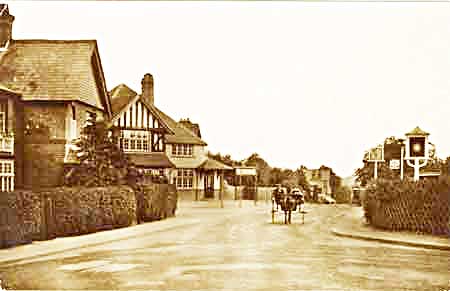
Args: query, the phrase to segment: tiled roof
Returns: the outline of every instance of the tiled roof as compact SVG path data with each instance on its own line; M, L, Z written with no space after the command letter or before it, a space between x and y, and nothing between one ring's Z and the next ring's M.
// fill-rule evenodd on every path
M185 144L208 145L204 141L188 128L181 123L174 120L169 116L150 103L144 97L139 99L150 108L153 113L159 117L172 133L166 135L167 143L172 144L176 143ZM117 117L138 95L136 92L124 84L120 84L111 90L109 94L111 98L113 117Z
M207 170L233 170L233 167L231 167L225 164L211 158L208 158L199 168Z
M109 93L111 99L112 115L114 117L118 115L132 100L136 97L137 93L124 84L120 84L112 89Z
M168 158L165 154L166 153L150 153L148 154L127 154L127 156L131 159L129 160L137 166L152 168L175 168L175 166Z
M171 128L174 133L173 135L166 135L167 143L172 144L191 144L202 145L206 146L208 144L197 136L190 130L181 124L182 123L177 122L160 110L158 108L154 107L166 123Z
M201 135L200 128L198 123L193 123L188 119L182 119L178 122L180 123L185 127L190 130L197 136L200 138L201 138Z
M13 40L6 51L0 53L0 82L12 90L22 94L22 99L26 101L46 100L44 101L79 101L101 109L108 109L108 99L105 88L103 73L98 53L96 40Z

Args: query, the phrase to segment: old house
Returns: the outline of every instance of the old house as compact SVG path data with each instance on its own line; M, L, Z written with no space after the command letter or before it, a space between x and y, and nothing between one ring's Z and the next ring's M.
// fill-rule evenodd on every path
M232 168L208 157L206 149L207 143L202 140L199 125L193 123L188 119L177 122L155 106L153 90L153 77L147 73L142 80L141 94L137 93L124 84L118 85L110 91L112 110L112 116L111 124L116 136L119 137L120 146L133 162L142 172L155 175L164 175L171 183L175 184L182 199L190 199L195 200L207 198L218 198L224 182L223 173Z
M96 114L98 118L109 119L111 115L110 105L97 44L95 40L15 40L12 35L14 16L10 14L7 5L3 4L0 7L0 170L1 190L5 191L17 188L52 187L60 184L65 158L72 140L79 136L81 129L89 115Z

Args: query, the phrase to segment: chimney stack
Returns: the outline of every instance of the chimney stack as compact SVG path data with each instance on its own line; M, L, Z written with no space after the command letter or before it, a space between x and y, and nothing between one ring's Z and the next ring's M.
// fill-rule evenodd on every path
M145 74L141 82L142 88L142 98L146 99L148 101L153 105L154 103L153 77L151 74L147 73L148 74Z
M12 25L15 18L14 16L9 14L8 4L0 4L0 48L1 48L5 49L11 40L12 38Z

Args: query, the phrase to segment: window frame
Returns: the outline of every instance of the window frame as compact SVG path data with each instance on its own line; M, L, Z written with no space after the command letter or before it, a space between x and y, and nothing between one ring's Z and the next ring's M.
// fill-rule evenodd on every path
M172 144L172 156L177 157L192 157L194 156L193 151L194 153L194 145L192 144Z
M121 130L120 135L119 143L122 150L127 153L151 153L150 142L150 138L151 134L150 131L144 130Z

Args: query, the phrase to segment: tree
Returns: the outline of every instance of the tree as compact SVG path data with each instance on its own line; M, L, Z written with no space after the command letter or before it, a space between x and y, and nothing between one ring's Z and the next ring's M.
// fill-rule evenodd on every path
M112 135L105 122L97 122L94 115L82 130L81 137L74 142L78 149L75 151L78 158L78 163L72 167L65 176L65 184L69 186L82 186L93 187L125 184L132 181L136 182L140 175L128 160L124 153L118 146L117 141Z
M253 153L250 157L246 159L246 166L256 166L257 172L258 181L258 185L267 185L271 184L271 171L272 169L269 164L256 153Z

